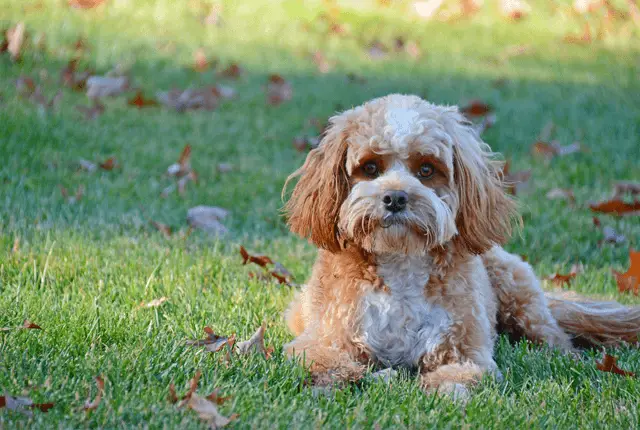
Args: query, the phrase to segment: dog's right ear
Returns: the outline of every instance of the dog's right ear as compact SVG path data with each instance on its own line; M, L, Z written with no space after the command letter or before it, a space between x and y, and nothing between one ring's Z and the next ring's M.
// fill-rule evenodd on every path
M317 148L310 151L303 166L288 177L284 187L283 196L286 191L287 185L291 180L300 177L291 195L284 208L290 230L302 237L307 238L318 247L333 252L341 251L340 234L337 226L340 209L349 192L349 185L346 164L347 149L346 134L347 121L341 115L330 119L331 125Z

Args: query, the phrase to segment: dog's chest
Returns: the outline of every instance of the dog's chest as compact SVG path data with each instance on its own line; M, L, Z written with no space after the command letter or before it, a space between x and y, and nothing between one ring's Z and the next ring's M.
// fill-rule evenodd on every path
M387 366L416 367L423 355L432 352L441 343L451 324L451 316L441 307L430 303L425 299L424 289L428 282L431 270L431 265L427 257L397 256L379 257L377 272L384 282L386 289L369 293L363 298L360 328L362 342L376 360Z

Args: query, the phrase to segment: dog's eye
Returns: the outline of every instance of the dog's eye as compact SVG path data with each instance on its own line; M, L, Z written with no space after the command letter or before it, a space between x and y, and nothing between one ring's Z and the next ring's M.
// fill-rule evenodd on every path
M433 165L429 163L426 163L422 164L418 173L421 178L429 178L433 176L435 172L435 169Z
M377 164L375 162L371 161L364 164L362 168L365 174L371 177L375 177L377 176L379 172Z

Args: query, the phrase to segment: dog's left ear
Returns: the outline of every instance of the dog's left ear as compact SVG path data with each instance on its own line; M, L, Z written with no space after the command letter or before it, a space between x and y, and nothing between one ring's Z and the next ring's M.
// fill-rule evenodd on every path
M460 248L474 254L482 254L497 244L503 244L511 234L512 222L517 213L516 204L504 191L501 172L502 162L493 159L493 154L487 144L483 142L466 118L456 112L450 112L447 116L445 128L453 140L454 156L454 180L458 192L459 206L456 219L458 234L453 240Z
M298 182L284 208L288 219L288 224L292 232L304 238L309 238L317 247L334 252L340 251L341 247L338 226L337 228L340 207L348 195L349 189L348 175L346 169L347 144L346 137L347 120L344 114L331 119L331 125L317 148L310 151L303 166L290 176L285 184L285 191L288 182L299 176Z

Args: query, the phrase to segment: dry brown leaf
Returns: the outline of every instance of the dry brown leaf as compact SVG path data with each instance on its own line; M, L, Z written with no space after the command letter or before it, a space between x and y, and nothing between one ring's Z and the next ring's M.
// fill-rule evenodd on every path
M83 170L89 172L93 172L97 170L98 166L94 163L85 159L80 159L78 162L78 166L80 170Z
M99 167L104 170L109 171L110 171L120 166L118 164L114 157L111 157L109 158L103 162L98 164Z
M292 142L292 146L299 152L307 152L312 149L318 146L320 140L318 137L300 136L296 136Z
M254 279L254 278L262 282L270 282L272 277L270 273L261 272L257 272L249 271L248 274L249 278Z
M251 337L249 340L237 343L238 351L239 353L244 355L252 353L258 353L262 354L266 356L267 352L264 343L264 335L266 327L266 322L264 322Z
M100 376L96 376L95 379L97 390L97 395L92 402L89 398L85 401L84 408L85 411L95 410L99 406L101 402L104 390L104 379Z
M191 156L192 148L190 144L186 144L183 148L178 161L167 168L167 173L171 176L181 177L187 175L192 171L191 164Z
M179 400L179 399L176 392L174 383L172 382L171 381L169 388L168 401L173 404L177 403Z
M8 327L0 328L0 332L3 332L17 330L32 330L34 329L39 330L43 330L40 326L34 323L27 319L26 318L21 326L13 327Z
M221 405L225 403L225 402L233 397L229 396L220 396L219 390L217 387L213 392L206 396L206 399L211 401L217 404L217 405Z
M618 288L621 293L631 292L637 296L640 292L640 251L635 251L630 248L629 253L630 266L626 273L620 273L614 270L613 272L617 282Z
M215 429L223 427L229 424L236 417L234 416L228 418L220 414L215 404L207 399L199 396L195 393L193 393L188 400L187 406L198 414L198 416L209 424L210 428Z
M20 250L20 237L15 237L11 251L14 254L19 252Z
M527 16L531 11L531 7L526 1L522 0L501 0L500 4L501 6L501 11L502 15L512 20L519 20Z
M79 105L75 107L79 112L83 114L84 118L87 120L93 120L104 113L106 107L97 100L93 100L92 106L87 106Z
M590 44L592 41L591 29L589 24L590 23L586 22L582 33L578 35L572 34L566 35L563 40L567 43L576 44Z
M547 159L551 159L557 156L563 156L582 151L587 151L579 142L575 142L571 145L563 146L558 143L554 141L548 143L542 141L538 141L532 145L532 150L533 155L543 157Z
M466 116L470 118L478 117L486 115L494 110L490 105L489 105L479 100L473 100L459 110Z
M559 286L563 286L570 283L570 281L576 277L576 276L584 271L584 266L580 263L581 264L576 264L572 265L570 271L567 275L563 275L558 273L548 276L543 279L551 281L555 284Z
M243 72L242 68L237 64L233 63L229 65L229 66L218 73L219 76L227 78L236 79L240 77Z
M156 228L159 232L161 232L166 239L170 239L172 235L172 228L169 226L165 224L151 220L150 221L151 225Z
M43 412L46 412L54 406L54 403L43 403L39 404L35 403L28 397L17 397L11 396L5 393L6 394L0 397L0 409L4 408L15 411L27 416L33 416L32 412L27 409L38 409Z
M194 70L197 72L202 72L206 71L209 67L209 63L207 59L207 57L203 49L201 48L194 53Z
M154 99L150 98L145 98L142 91L138 90L135 96L127 101L127 105L134 106L140 109L145 107L158 106L158 102Z
M624 195L629 194L633 196L640 195L640 182L628 181L620 181L614 184L614 196L619 197Z
M603 229L603 237L602 242L606 243L610 243L616 245L625 242L626 238L625 236L616 232L613 228L609 226L605 226Z
M86 80L87 95L89 98L94 99L105 97L121 95L124 92L129 90L129 78L122 76L111 77L109 76L91 76Z
M254 263L264 268L269 264L274 264L273 260L271 260L268 256L264 255L256 256L249 254L243 246L240 246L240 253L243 259L243 265L245 265L249 262Z
M556 200L560 199L563 200L567 200L572 203L576 202L575 201L575 197L573 192L571 189L555 188L546 193L546 197L551 200Z
M319 72L324 74L329 72L333 65L329 62L321 51L315 51L312 56L313 61L317 68Z
M277 106L284 102L292 99L293 95L293 88L283 77L277 74L273 74L268 78L268 82L266 92L267 103L273 106Z
M527 188L532 172L530 169L524 171L514 172L510 172L510 163L506 162L503 168L503 179L505 190L509 193L513 195L517 195Z
M98 7L100 5L106 1L107 0L68 0L68 3L70 7L81 9L90 9Z
M226 210L218 207L202 206L197 206L188 210L187 215L187 221L190 226L201 229L215 235L220 235L228 233L228 229L220 222L230 213Z
M212 352L217 352L221 350L224 346L229 345L231 340L236 338L232 336L228 337L218 335L209 327L205 327L204 330L207 335L206 339L199 340L195 340L187 341L186 344L190 346L196 346L194 347L204 346L207 351Z
M610 200L596 203L589 204L590 209L594 212L612 214L620 216L623 215L640 215L640 200L628 203L619 198L615 198Z
M162 298L152 300L145 304L143 301L139 306L139 308L153 308L161 306L161 305L167 301L168 301L168 297L160 297Z
M606 353L603 358L602 362L596 362L596 366L598 370L605 372L613 373L618 375L625 376L634 377L635 373L628 371L623 370L618 367L616 363L617 358Z
M222 97L221 93L217 87L206 87L208 88L180 90L176 89L166 92L157 92L156 97L159 103L165 106L173 109L179 112L184 112L188 110L198 110L196 109L212 110L216 109L219 104Z
M7 46L7 50L10 54L11 60L15 62L21 60L21 50L25 35L25 26L23 22L21 22L6 32Z
M86 89L87 81L92 74L92 70L86 70L83 72L78 72L77 69L78 59L71 59L67 65L61 72L61 83L65 86L77 91L82 91Z

